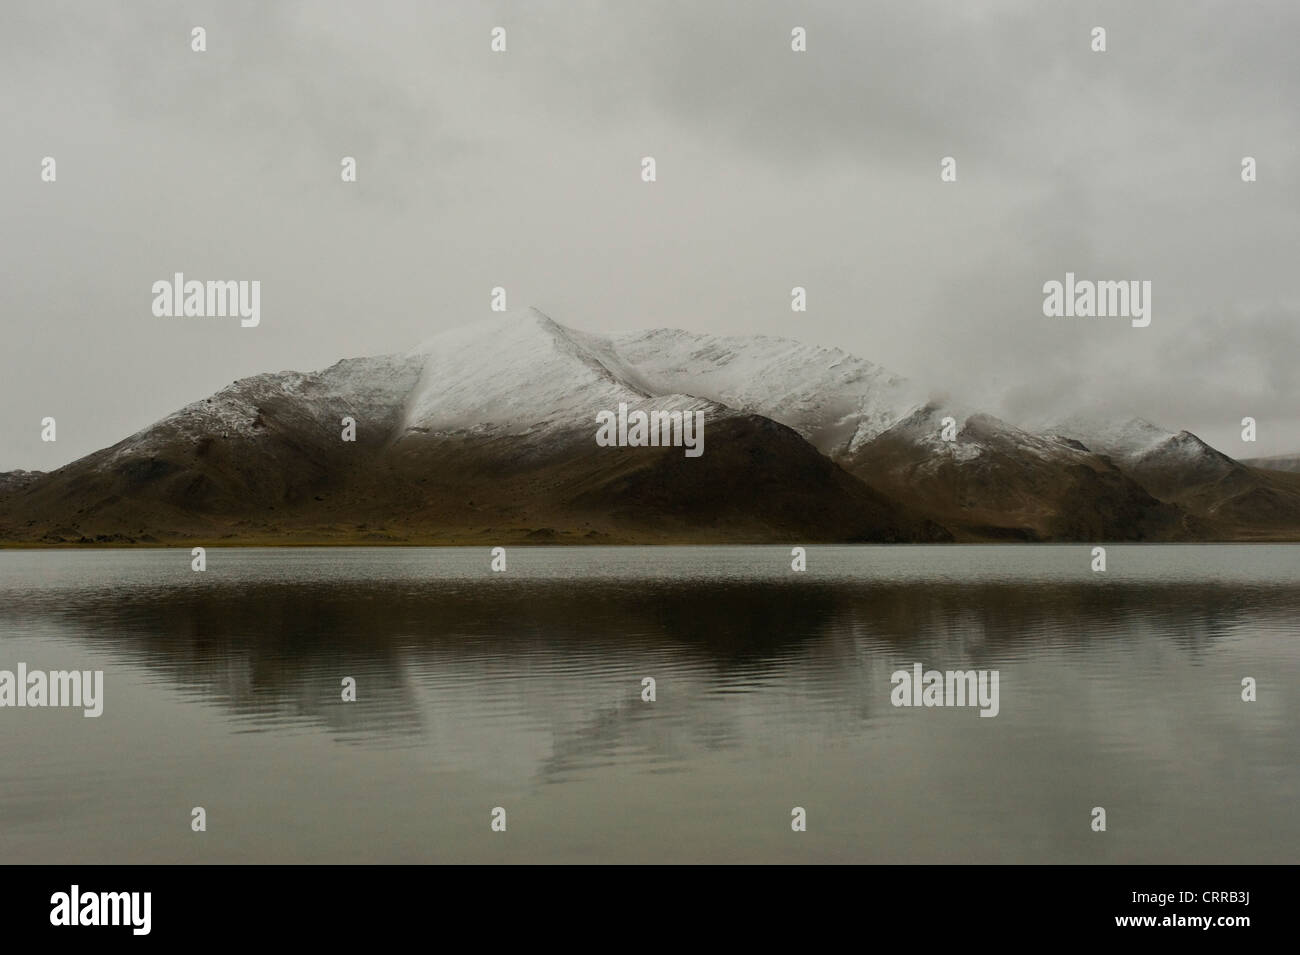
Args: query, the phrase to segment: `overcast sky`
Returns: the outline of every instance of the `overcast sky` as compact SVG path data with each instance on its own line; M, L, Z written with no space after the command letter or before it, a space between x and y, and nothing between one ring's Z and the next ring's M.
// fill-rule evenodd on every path
M117 440L241 377L269 370L322 368L341 358L405 350L443 329L490 318L489 289L504 285L511 306L537 305L561 323L600 332L667 325L726 334L771 333L841 347L1017 423L1087 407L1143 416L1170 429L1188 428L1235 456L1299 451L1300 72L1292 45L1300 34L1300 3L1280 2L778 2L771 0L660 2L135 2L7 0L0 7L0 269L4 335L0 371L0 468L50 469ZM155 319L151 285L179 270L191 278L261 280L262 325L243 329L235 319ZM1082 278L1151 280L1152 322L1044 318L1042 284L1072 271ZM340 157L357 157L359 182L340 182ZM1240 419L1259 420L1258 445L1240 442ZM808 288L807 314L789 311L793 285ZM957 158L957 183L939 182L941 157ZM1257 158L1259 182L1241 182L1241 157ZM58 443L40 441L40 420L57 417ZM492 27L506 27L508 52L489 51ZM640 160L655 156L659 181L641 182ZM790 51L792 27L807 28L807 53ZM1106 27L1108 52L1090 51L1092 27ZM40 181L42 156L56 157L57 182ZM207 53L190 51L192 27L207 29Z

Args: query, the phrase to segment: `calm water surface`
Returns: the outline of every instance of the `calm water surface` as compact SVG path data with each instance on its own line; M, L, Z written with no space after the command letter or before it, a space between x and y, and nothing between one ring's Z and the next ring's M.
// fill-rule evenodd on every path
M104 715L86 720L79 709L0 708L0 860L7 862L462 862L619 861L1296 862L1300 852L1300 545L1110 546L1106 574L1092 574L1088 546L810 547L807 574L791 574L789 548L509 548L507 573L490 573L487 549L209 549L206 573L191 572L189 550L0 551L0 669L103 669ZM973 708L893 708L889 674L918 662L935 669L998 669L1001 713L990 720ZM791 807L807 808L808 832L791 832ZM190 831L191 807L207 809L207 833ZM1107 832L1090 831L1091 807L1107 808ZM507 833L489 830L494 806L507 809ZM358 701L341 702L341 679L356 678ZM1257 679L1258 701L1241 701L1241 679ZM657 701L641 701L641 679L657 680Z

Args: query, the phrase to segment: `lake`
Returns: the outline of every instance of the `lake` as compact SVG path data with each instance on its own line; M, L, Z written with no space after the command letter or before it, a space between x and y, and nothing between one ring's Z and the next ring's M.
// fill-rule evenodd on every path
M193 572L188 549L0 551L0 670L103 670L102 716L87 719L80 708L0 707L0 858L9 863L458 862L874 862L1295 863L1300 842L1300 545L1118 545L1107 547L1107 571L1094 574L1088 545L808 547L806 573L792 573L790 547L508 548L506 572L492 573L488 548L208 549L206 571ZM977 706L893 706L894 674L914 669L997 671L998 715L986 719ZM192 831L192 808L204 807L207 831ZM807 831L792 831L793 808L804 809ZM491 829L494 808L505 809L505 832ZM1257 681L1253 703L1241 699L1246 677ZM1093 831L1094 807L1104 808L1106 831ZM343 701L344 678L355 680L355 702Z

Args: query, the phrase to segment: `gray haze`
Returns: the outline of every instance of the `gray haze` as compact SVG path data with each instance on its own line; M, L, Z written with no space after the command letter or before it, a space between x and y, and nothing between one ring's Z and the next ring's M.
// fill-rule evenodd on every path
M1300 451L1296 364L1300 349L1300 299L1293 285L1300 215L1299 6L1295 3L802 2L693 0L679 3L183 2L117 4L6 0L0 12L0 209L3 213L0 468L49 469L113 442L242 376L406 349L443 329L487 318L490 287L506 286L512 306L537 305L562 323L603 332L662 325L722 333L783 335L844 348L1020 424L1084 408L1139 414L1172 429L1189 428L1234 456ZM1118 319L1045 319L1041 286L1070 270L1082 278L1152 280L1153 323L1139 330ZM235 319L155 319L150 285L181 270L192 278L261 280L262 325L244 330ZM1238 422L1249 414L1261 425L1258 445L1241 443ZM809 312L790 313L790 287L808 287ZM359 183L339 182L342 156L358 158ZM58 444L40 442L40 419L57 417ZM939 160L957 157L958 182L939 182ZM1109 52L1090 52L1090 29L1107 27ZM808 53L790 52L791 27L808 29ZM489 31L507 28L508 53L489 52ZM658 183L639 181L643 155L657 158ZM190 52L190 29L207 28L208 52ZM1256 157L1260 181L1244 185L1239 162ZM39 181L45 155L57 158L58 183Z

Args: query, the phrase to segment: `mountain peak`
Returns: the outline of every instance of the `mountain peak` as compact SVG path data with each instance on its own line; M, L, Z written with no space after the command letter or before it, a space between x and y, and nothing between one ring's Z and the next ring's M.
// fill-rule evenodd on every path
M531 433L560 422L592 421L597 410L617 408L619 402L637 403L648 397L616 359L604 338L564 327L536 307L510 311L442 333L426 341L410 353L425 362L420 379L407 402L405 431L435 432L502 428L513 434Z
M424 356L440 350L454 350L481 345L487 349L503 335L515 339L541 333L547 335L565 335L571 331L534 306L512 309L442 331L422 341L405 354L412 356Z
M1044 430L1080 441L1093 451L1122 458L1138 456L1151 452L1175 438L1174 433L1166 430L1141 417L1110 418L1094 413L1077 413L1057 422Z
M538 322L544 325L550 325L558 327L562 327L560 324L536 306L529 305L520 318L527 318Z

